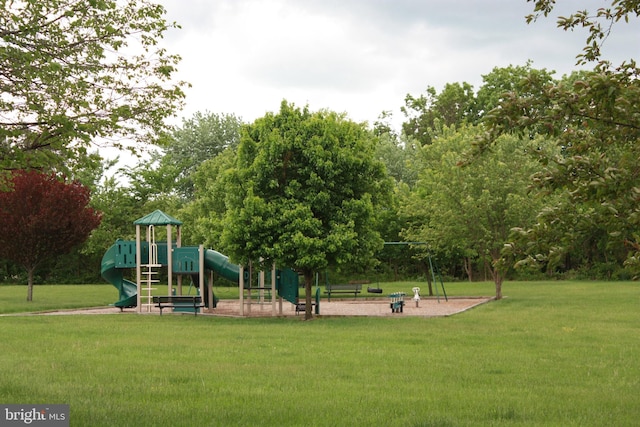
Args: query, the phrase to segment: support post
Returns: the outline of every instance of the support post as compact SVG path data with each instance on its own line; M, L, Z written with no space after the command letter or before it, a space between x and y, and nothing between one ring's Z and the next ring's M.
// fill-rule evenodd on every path
M259 301L262 305L265 301L265 272L261 269L258 274L259 290Z
M140 226L138 223L136 226L136 274L137 296L137 309L138 313L142 313L141 302L141 265L142 261L141 256L141 233Z
M199 246L199 261L198 259L199 267L199 291L202 301L204 302L207 291L205 287L204 266L204 247L201 243Z
M177 276L177 290L176 294L178 295L182 295L183 293L182 289L183 275L181 274ZM177 234L176 238L177 246L179 249L181 246L181 228L178 224L177 229Z
M247 287L247 297L248 301L247 308L247 315L251 315L252 303L252 297L251 286L253 283L253 268L252 263L253 262L249 261L249 283Z
M167 265L168 273L167 271L168 281L168 296L171 296L172 292L172 254L173 250L172 245L172 237L171 233L172 229L171 224L167 224Z
M244 267L240 265L239 272L239 298L240 312L240 316L244 316Z
M274 262L273 264L271 274L271 293L272 311L272 315L275 316L277 315L276 306L277 295L276 284L276 266Z
M214 274L213 270L212 269L209 273L209 277L207 286L208 298L208 310L211 311L214 307L214 296L212 286L213 286Z

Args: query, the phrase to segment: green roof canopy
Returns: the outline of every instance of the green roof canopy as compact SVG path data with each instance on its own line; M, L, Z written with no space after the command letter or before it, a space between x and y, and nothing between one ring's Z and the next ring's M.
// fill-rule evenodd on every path
M142 225L146 226L153 225L182 225L182 222L169 215L165 213L160 210L155 210L155 211L145 216L134 221L134 225Z

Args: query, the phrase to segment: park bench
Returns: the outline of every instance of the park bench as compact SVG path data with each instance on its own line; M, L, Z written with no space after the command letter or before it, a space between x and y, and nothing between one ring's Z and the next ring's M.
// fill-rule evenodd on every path
M306 310L306 303L304 302L299 302L295 304L295 311L296 315L299 313L305 312ZM312 308L316 307L316 303L314 302L311 303Z
M402 292L396 292L398 293L393 293L389 295L391 299L390 306L392 313L401 313L403 312L404 302L404 298L406 294Z
M160 315L162 315L162 310L165 308L193 308L194 314L197 315L198 310L200 307L204 307L201 296L199 295L182 296L172 295L167 295L163 296L153 296L153 302L160 310Z
M328 296L328 299L330 302L331 294L346 293L350 294L354 294L354 298L357 297L357 294L361 293L362 287L362 283L351 283L347 284L325 284L325 292Z
M315 312L315 314L320 314L319 310L320 308L320 289L318 288L315 293L315 297L312 301L311 305ZM306 310L306 302L300 302L299 299L295 305L295 311L296 315L299 313L307 311Z

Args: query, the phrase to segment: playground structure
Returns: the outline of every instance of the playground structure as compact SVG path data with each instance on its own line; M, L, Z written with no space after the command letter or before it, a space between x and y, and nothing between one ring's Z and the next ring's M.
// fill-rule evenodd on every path
M282 315L283 299L293 304L298 304L299 279L297 273L289 269L278 270L273 266L270 277L270 283L267 283L265 271L258 272L257 286L253 286L252 270L231 263L228 257L212 249L204 249L203 245L181 247L181 230L182 222L159 210L157 210L133 222L136 227L136 241L118 240L104 254L101 265L101 276L118 289L119 299L113 305L121 309L135 307L138 313L151 312L154 306L153 297L160 284L160 276L166 267L167 287L167 295L183 295L183 277L190 277L193 284L197 281L196 288L204 304L204 310L212 311L216 307L217 301L213 291L213 283L214 273L225 279L237 284L239 288L240 315L245 316L245 308L250 314L253 297L252 292L256 291L260 301L265 303L267 294L271 297L272 312L273 316ZM166 227L166 241L156 241L156 227ZM124 272L134 267L136 271L136 283L124 278ZM189 305L173 311L193 311L199 309ZM176 238L173 242L174 228ZM176 280L174 289L174 275Z

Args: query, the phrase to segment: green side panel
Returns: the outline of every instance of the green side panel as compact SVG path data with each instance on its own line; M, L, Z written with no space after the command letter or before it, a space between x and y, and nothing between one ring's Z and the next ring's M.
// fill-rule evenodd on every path
M173 252L172 263L172 269L175 274L184 274L199 273L199 247L182 247L180 248L175 248Z
M136 242L134 241L117 240L115 244L115 268L134 268L137 266L136 261ZM149 243L144 241L141 244L141 256L143 264L148 262L149 256ZM166 258L166 252L165 254L165 260Z
M162 241L164 242L156 242L158 257L158 263L162 265L163 266L167 266L168 264L167 241ZM174 250L177 248L177 244L175 242L171 245ZM143 257L144 259L144 254Z
M298 303L299 291L299 278L298 273L290 269L276 270L276 283L278 291L278 295L293 304Z
M115 245L116 249L115 255L116 257L116 268L136 268L136 241L117 240ZM156 244L158 257L158 263L164 266L168 265L167 242L157 242ZM141 255L142 263L144 264L148 263L149 257L149 243L145 241L141 241ZM177 245L174 243L172 248L176 249Z

